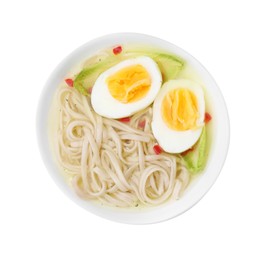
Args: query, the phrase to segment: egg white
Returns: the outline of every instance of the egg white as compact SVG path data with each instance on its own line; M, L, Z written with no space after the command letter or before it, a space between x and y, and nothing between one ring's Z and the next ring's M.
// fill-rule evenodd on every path
M202 87L197 83L193 81L185 79L181 79L177 80L171 80L165 83L162 87L154 102L153 107L153 114L152 125L151 123L153 133L159 144L163 149L165 151L171 153L180 153L185 151L192 147L196 143L199 138L201 134L204 123L205 111L205 106L204 93ZM169 128L163 120L161 110L162 102L166 94L170 91L179 88L184 88L189 90L193 92L197 99L198 104L199 116L197 123L199 127L195 130L178 131Z
M116 119L130 116L135 113L147 107L153 102L161 87L162 81L162 76L159 68L156 62L150 58L145 56L135 58L126 60L121 62L102 73L97 79L93 87L91 95L91 102L92 106L96 113L102 116ZM124 68L133 65L142 65L147 71L151 79L151 85L149 90L147 94L141 99L135 102L127 103L125 104L120 102L113 97L109 91L108 86L106 82L107 78L112 75Z

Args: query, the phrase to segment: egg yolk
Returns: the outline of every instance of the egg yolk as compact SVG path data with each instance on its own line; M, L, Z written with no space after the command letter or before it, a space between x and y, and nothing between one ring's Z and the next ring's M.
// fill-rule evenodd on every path
M128 103L135 102L139 100L145 96L148 92L150 88L151 83L151 79L149 74L145 68L141 65L133 65L124 68L120 70L112 75L108 77L106 81L108 86L109 91L113 98L123 103Z
M162 117L164 121L168 127L174 130L181 131L189 130L197 128L197 121L199 117L198 107L197 100L196 96L190 90L183 88L175 89L167 93L162 101L162 105L161 109Z

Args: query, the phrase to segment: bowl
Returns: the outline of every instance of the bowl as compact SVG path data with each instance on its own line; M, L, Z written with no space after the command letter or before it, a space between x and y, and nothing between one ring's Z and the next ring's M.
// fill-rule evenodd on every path
M133 33L118 33L101 37L93 40L81 46L68 55L54 70L48 79L43 89L39 102L37 114L37 138L41 155L45 165L53 180L66 196L80 206L92 213L99 216L113 221L132 224L147 224L159 222L167 220L177 216L185 212L198 202L209 190L216 180L222 168L226 158L229 144L229 120L226 105L220 90L215 81L201 63L188 53L182 49L173 44L158 38L148 35ZM202 174L189 186L184 194L179 200L156 207L133 209L121 209L105 206L79 198L67 183L59 170L51 151L48 132L48 123L49 111L54 93L56 88L71 70L77 64L96 53L98 50L107 48L111 46L122 45L128 44L147 44L156 47L167 50L181 57L188 62L197 72L200 75L212 104L212 124L213 132L211 148L207 164Z

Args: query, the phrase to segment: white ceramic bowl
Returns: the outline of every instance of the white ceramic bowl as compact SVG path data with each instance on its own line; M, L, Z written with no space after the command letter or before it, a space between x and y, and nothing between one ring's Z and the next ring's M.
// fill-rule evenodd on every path
M119 33L105 36L91 41L81 46L66 57L56 68L50 76L43 89L39 103L37 114L37 136L41 155L49 173L58 186L69 198L82 207L90 212L107 219L119 222L134 224L144 224L160 222L177 216L189 209L199 201L213 185L221 170L227 154L229 143L229 119L225 103L222 95L217 85L212 77L204 67L193 57L182 49L166 41L147 35L132 33ZM193 185L190 185L182 197L177 201L154 208L150 209L144 209L126 210L107 207L94 203L80 199L66 183L57 166L51 152L51 147L49 147L48 131L47 127L49 110L56 88L74 66L78 64L101 49L109 48L121 44L150 44L176 54L188 62L194 67L201 76L212 104L212 113L213 135L210 154L207 165L203 173Z

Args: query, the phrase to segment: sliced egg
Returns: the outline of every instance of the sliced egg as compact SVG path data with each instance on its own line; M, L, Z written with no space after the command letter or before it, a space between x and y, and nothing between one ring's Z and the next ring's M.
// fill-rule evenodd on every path
M177 80L170 80L164 84L154 102L153 108L152 131L159 144L163 149L165 151L171 153L181 153L192 147L200 137L204 123L205 107L204 93L202 87L197 83L193 81L185 79L181 79Z
M126 60L121 62L102 73L97 79L93 87L91 95L91 100L92 106L96 113L102 116L116 119L130 116L135 113L147 107L153 102L161 87L162 81L161 73L156 62L150 58L145 56L135 58Z

